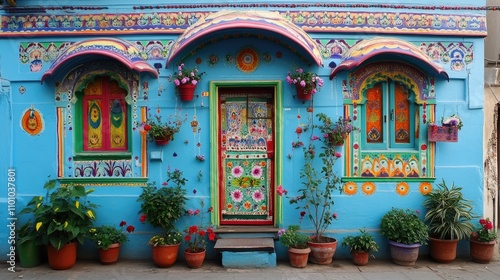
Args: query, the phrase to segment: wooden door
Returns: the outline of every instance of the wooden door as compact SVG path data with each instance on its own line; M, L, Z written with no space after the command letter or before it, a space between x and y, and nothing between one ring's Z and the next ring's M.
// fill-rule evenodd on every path
M220 218L221 224L256 225L266 225L273 224L274 198L274 128L274 87L228 87L219 89L219 136L220 142L218 147L220 156L219 167L220 178L219 182L220 208Z

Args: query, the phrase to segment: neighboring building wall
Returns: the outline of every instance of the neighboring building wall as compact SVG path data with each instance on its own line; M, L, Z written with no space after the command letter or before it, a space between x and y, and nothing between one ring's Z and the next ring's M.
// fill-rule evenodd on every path
M348 79L348 72L341 72L330 81L330 63L340 64L342 55L361 40L376 37L396 37L411 43L444 67L449 76L449 81L442 77L426 89L434 103L417 119L421 127L418 152L426 155L431 147L433 152L419 163L425 176L405 181L394 176L391 180L364 178L357 178L356 187L347 192L334 194L335 205L333 209L339 216L327 232L339 240L364 228L375 234L382 248L376 257L388 258L386 241L378 232L381 216L392 207L408 208L423 211L422 202L428 188L422 182L439 183L443 180L464 187L464 196L474 201L475 213L484 213L484 175L482 146L476 144L483 142L483 62L484 10L451 10L410 9L414 1L391 1L391 8L384 8L376 1L364 1L374 7L352 7L348 4L298 8L281 0L271 8L260 5L254 9L279 11L308 33L319 44L324 67L309 66L325 80L324 86L311 103L296 101L295 90L285 82L286 73L298 65L307 67L307 57L283 44L271 33L271 39L256 37L219 38L199 49L192 45L195 55L186 55L182 62L191 67L196 65L206 73L197 89L198 97L191 103L182 103L174 95L174 86L168 80L180 58L176 58L166 70L166 53L181 33L200 16L223 9L245 9L242 5L224 4L213 8L202 1L190 1L201 5L193 7L152 9L127 6L112 6L104 10L76 9L72 15L56 8L48 18L15 15L2 13L0 40L2 78L5 86L0 93L0 130L9 132L0 141L0 182L6 182L6 169L12 166L17 170L17 211L35 195L44 195L42 187L48 176L52 178L62 177L68 182L74 179L80 170L105 170L105 166L94 166L96 161L75 160L72 129L75 119L73 107L78 102L62 81L73 81L65 75L81 65L92 67L85 58L61 68L39 85L42 77L59 55L76 43L89 38L116 37L132 43L151 66L158 65L159 78L155 79L148 73L130 73L112 64L106 65L131 78L127 80L133 97L130 101L134 125L145 120L146 108L166 116L181 109L188 119L175 139L163 148L147 142L136 130L132 131L132 160L116 161L127 170L122 178L99 182L101 176L118 177L114 172L91 172L92 181L89 185L97 188L90 199L100 205L97 224L117 224L121 219L136 226L136 231L122 249L122 257L144 259L150 258L149 248L144 250L148 240L156 231L148 225L139 224L139 205L136 200L145 182L165 183L167 168L182 168L188 180L189 209L199 208L199 200L215 202L210 184L218 180L211 177L214 166L210 163L211 123L217 120L211 117L210 97L210 81L279 81L283 86L280 94L281 134L280 153L282 184L293 197L302 185L299 175L303 162L301 149L294 149L292 143L299 138L306 142L306 135L298 136L295 128L304 124L312 114L309 109L329 114L335 120L344 115L344 107L351 114L357 114L354 106L343 104L349 95L349 87L341 82ZM457 143L427 143L425 130L429 120L438 120L456 112L465 121ZM276 219L276 227L299 223L299 212L283 198ZM257 54L260 61L249 70L236 66L236 58L247 46ZM28 132L20 120L32 111L43 122L43 129ZM348 149L338 148L346 160L334 168L342 175L355 158ZM2 188L0 220L7 220L5 192ZM81 257L90 258L96 256L92 246L84 245ZM335 257L348 258L347 249L339 247ZM466 257L468 247L462 242L458 255ZM187 218L179 221L179 228L183 229L192 222ZM302 223L303 228L311 232L312 226L305 217ZM92 30L98 20L97 16L102 19L100 32ZM470 5L469 0L455 0L453 5ZM193 131L190 122L196 118L200 130ZM285 248L278 247L279 258L285 258ZM64 1L48 1L46 5L63 5ZM208 157L205 162L196 161L196 154ZM0 240L4 240L8 233L3 228L0 232ZM2 257L7 249L6 243L0 243ZM152 152L162 153L162 160L154 158ZM37 31L26 36L22 30ZM209 257L215 257L213 250L209 250ZM426 255L428 248L424 247L421 252ZM57 27L67 36L60 36ZM167 5L163 1L151 1ZM407 8L397 8L407 4Z

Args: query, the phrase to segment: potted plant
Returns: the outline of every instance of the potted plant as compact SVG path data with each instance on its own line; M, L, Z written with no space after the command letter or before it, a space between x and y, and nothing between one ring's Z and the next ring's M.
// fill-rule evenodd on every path
M184 257L188 267L193 268L200 268L202 265L205 258L206 250L207 236L210 241L215 241L215 233L213 230L212 226L205 226L204 221L204 204L203 200L200 201L201 207L201 211L200 209L192 210L193 209L188 210L188 214L193 217L199 215L200 219L200 223L191 226L184 231L184 239L187 245L187 247L184 252ZM206 213L211 213L213 209L211 206Z
M297 68L293 73L289 72L286 78L287 83L295 86L297 92L297 96L299 100L310 100L312 95L316 93L320 87L322 87L324 82L316 73L305 71L301 68Z
M178 66L176 75L169 75L169 81L173 82L177 89L179 94L180 99L184 101L191 101L194 96L194 91L196 87L202 76L206 72L199 72L198 68L189 69L185 68L185 66L183 63Z
M311 250L308 245L308 242L312 239L307 234L300 232L300 225L290 225L287 230L281 228L278 232L278 235L282 244L288 248L288 253L289 259L291 266L298 268L303 268L307 266L308 258L309 254Z
M473 261L480 263L489 263L493 259L494 253L495 244L497 243L498 235L494 228L493 223L487 218L483 218L479 220L479 224L470 235L470 254Z
M325 115L318 114L317 117L324 122L322 125L315 125L311 123L311 130L310 142L307 147L303 146L304 156L304 165L300 172L303 187L298 190L299 195L290 199L290 204L298 204L297 209L302 209L300 217L307 216L314 227L314 234L308 246L311 248L310 261L314 263L323 264L331 264L336 248L337 244L336 239L324 235L325 231L338 216L331 210L334 204L333 197L333 191L338 189L341 181L334 170L336 160L341 157L340 153L335 151L335 147L326 141L322 142L320 137L314 135L314 130L319 129L324 134L325 123L331 121L330 118ZM321 145L320 152L316 153L316 145ZM323 167L318 171L314 168L319 164ZM327 251L329 254L322 254Z
M182 238L181 233L175 228L175 222L185 214L186 191L183 187L187 180L183 176L182 171L176 169L172 172L169 166L167 172L167 180L162 187L156 187L155 183L150 183L146 186L142 188L142 192L137 201L141 202L140 221L149 223L155 228L161 228L161 233L152 237L148 243L152 246L153 262L159 267L170 267L175 263Z
M21 267L34 267L40 265L42 261L39 240L40 236L38 231L36 231L34 223L30 220L22 225L17 231L17 250L19 255L20 263ZM25 212L31 212L31 209L29 209ZM23 211L19 212L24 214Z
M128 240L128 238L125 233L127 232L129 233L134 232L135 228L133 225L127 225L125 221L121 221L118 229L114 226L106 225L98 227L93 227L89 229L89 239L93 241L96 245L99 251L99 255L101 263L106 264L111 264L115 263L118 259L121 245ZM123 228L126 226L124 230Z
M342 242L342 246L349 247L349 253L351 253L353 257L353 261L355 265L363 266L367 264L369 260L369 256L370 256L372 252L378 252L379 247L375 240L373 236L369 234L365 230L359 229L361 235L353 236L347 236Z
M446 117L442 117L441 122L442 127L430 122L428 128L428 140L434 142L458 142L458 130L462 129L463 123L460 117L456 114L453 114L445 118Z
M175 133L179 132L181 127L185 120L179 115L174 116L170 116L170 119L166 122L162 122L161 115L155 115L154 118L150 116L142 126L142 130L147 133L149 141L154 141L158 145L164 145L168 144L172 140L174 140Z
M393 262L399 265L410 266L414 265L417 259L421 245L425 245L428 238L428 226L419 218L420 210L412 211L409 209L403 209L393 208L384 215L381 220L381 234L387 238L390 246L391 255Z
M318 116L319 120L323 122L321 129L324 133L324 138L334 145L339 146L343 145L346 138L350 133L354 131L359 129L355 127L351 124L351 118L346 118L340 117L336 122L332 122L330 118L326 114L320 113Z
M41 196L34 196L27 206L34 215L34 220L35 228L41 238L41 243L47 245L48 261L51 268L59 270L71 268L76 263L77 243L83 244L88 228L91 227L95 218L95 208L98 206L87 201L87 197L94 189L85 190L84 186L75 186L71 185L56 187L56 180L50 180L43 185L47 192L45 197Z
M423 204L428 211L425 216L425 220L428 224L429 228L429 233L430 255L435 261L445 263L452 262L456 257L456 252L458 241L467 237L472 233L474 227L471 221L474 215L472 211L473 207L471 201L464 198L461 192L462 188L454 185L454 182L449 188L443 178L441 183L429 193L427 194Z

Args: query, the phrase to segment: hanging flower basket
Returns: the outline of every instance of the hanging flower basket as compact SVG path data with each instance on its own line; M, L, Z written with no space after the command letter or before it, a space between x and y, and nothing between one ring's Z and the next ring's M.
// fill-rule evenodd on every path
M312 90L307 90L304 86L303 88L300 84L296 84L296 86L297 98L300 100L310 100L312 96Z
M181 84L177 86L178 90L179 96L182 101L192 101L194 96L194 92L196 88L196 85L190 84Z
M446 126L429 125L428 128L428 140L431 142L457 142L458 140L458 130L459 130L458 126Z

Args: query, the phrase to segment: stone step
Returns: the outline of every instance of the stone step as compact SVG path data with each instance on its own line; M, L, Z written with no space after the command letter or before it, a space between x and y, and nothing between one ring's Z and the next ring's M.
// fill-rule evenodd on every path
M259 251L274 252L274 238L218 238L213 248L218 251L244 252L253 251Z
M278 239L278 234L279 228L274 227L270 226L221 226L214 230L217 239L222 238L269 238Z

